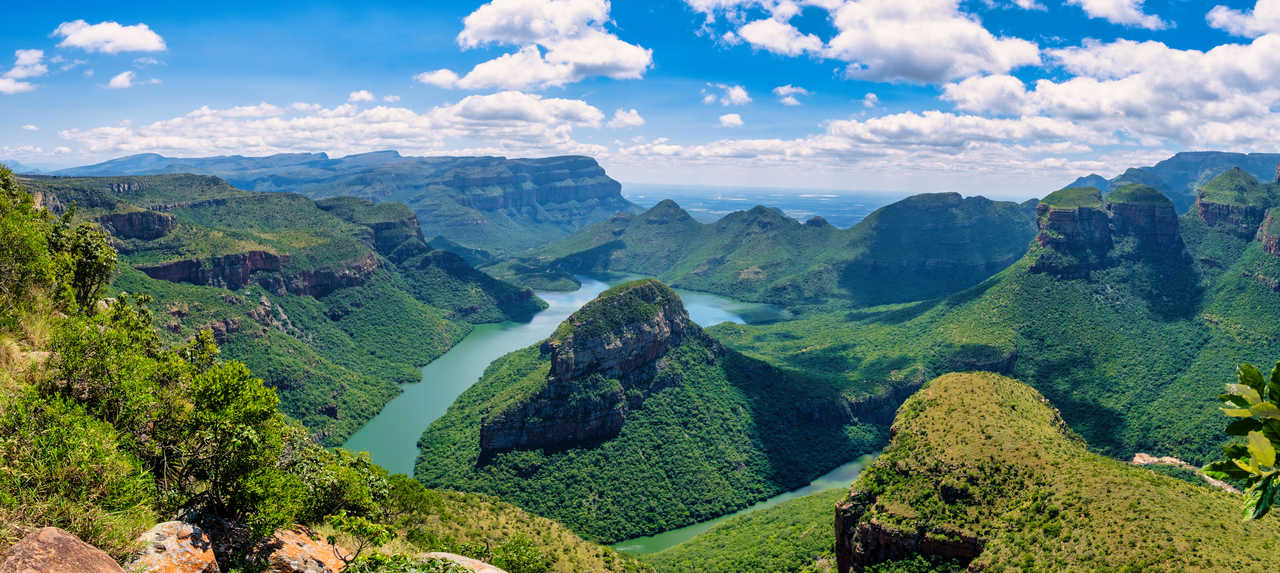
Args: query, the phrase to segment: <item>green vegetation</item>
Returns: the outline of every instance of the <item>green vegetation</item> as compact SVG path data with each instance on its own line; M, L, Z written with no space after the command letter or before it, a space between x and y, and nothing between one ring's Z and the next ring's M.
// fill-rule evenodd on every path
M1227 426L1226 434L1245 438L1245 443L1232 443L1223 448L1228 459L1207 465L1203 471L1212 478L1246 483L1248 487L1244 499L1244 520L1262 519L1280 501L1280 484L1275 483L1280 471L1276 466L1276 443L1280 442L1280 380L1280 363L1277 363L1266 380L1257 368L1249 364L1242 364L1238 369L1237 383L1226 384L1226 393L1220 395L1224 414L1236 419Z
M167 175L159 176L91 178L34 178L26 182L47 205L78 221L102 221L112 227L122 263L110 293L146 293L152 297L147 307L160 318L163 343L175 345L211 328L228 356L244 362L280 392L281 408L329 444L341 443L399 392L399 385L419 381L418 369L440 355L469 332L471 323L526 319L546 305L530 292L486 276L450 253L434 251L424 243L413 213L404 205L338 197L318 203L297 194L244 192L208 176ZM81 250L79 274L100 272L106 261L92 258L96 227L82 226L61 241L67 251Z
M1073 209L1083 207L1103 208L1103 203L1101 192L1095 188L1066 188L1052 193L1042 199L1040 203L1055 208Z
M58 526L121 559L134 553L136 536L167 516L184 514L205 524L229 520L247 535L213 544L222 567L256 569L255 542L279 528L296 522L324 529L326 520L341 527L326 531L345 544L351 535L372 535L386 560L404 563L424 551L447 551L475 556L489 556L512 565L513 573L552 570L639 571L647 569L602 547L584 542L557 524L483 496L429 490L405 476L391 476L363 456L322 448L306 431L277 410L278 395L242 363L222 359L209 329L179 344L168 344L153 325L147 295L119 295L108 301L77 301L69 288L84 278L74 270L110 258L82 250L59 251L57 237L75 233L69 218L55 219L36 208L5 169L0 168L0 224L29 232L3 252L0 292L13 297L0 312L0 551L12 544L27 527ZM401 570L450 571L440 562L421 562Z
M885 427L869 420L851 419L845 405L888 389L888 382L845 388L828 378L777 368L734 352L717 349L715 342L696 333L687 333L682 343L667 350L652 380L629 382L626 387L595 372L573 381L573 395L557 398L588 415L608 394L625 391L631 409L618 435L600 442L572 444L562 449L519 449L480 456L481 424L546 387L550 363L537 346L511 353L491 363L481 380L466 391L424 434L415 476L429 486L494 494L537 514L551 517L590 539L609 542L660 532L722 515L805 484L817 476L884 443ZM558 334L602 331L594 322L613 322L649 316L644 306L611 305L611 299L653 283L642 281L614 288L568 319Z
M609 271L631 272L655 276L674 286L724 295L741 300L791 305L864 306L934 297L972 286L1018 259L1035 233L1034 211L1028 205L991 201L981 197L963 198L956 193L920 194L879 209L850 229L842 230L826 224L802 223L764 206L728 215L716 222L702 225L669 199L638 215L620 214L569 237L533 251L530 255L486 268L496 276L540 288L564 288L574 284L574 273Z
M1151 186L1140 184L1124 184L1112 189L1105 199L1111 203L1145 204L1154 205L1172 205L1171 201L1162 193Z
M776 506L729 519L689 541L658 553L642 556L642 560L653 565L661 572L686 572L721 571L773 573L807 573L834 570L834 558L831 532L832 508L848 491L844 489L833 489L781 503Z
M1273 547L1280 527L1275 521L1243 524L1238 519L1239 496L1220 490L1194 485L1089 452L1081 439L1069 430L1044 396L1016 380L988 373L948 374L929 383L900 408L891 445L854 484L854 492L841 507L837 519L846 521L844 531L852 533L856 524L875 523L882 534L869 542L890 550L897 539L924 535L938 546L973 547L980 551L970 567L991 571L1204 570L1267 570L1280 564Z
M1277 203L1280 199L1273 185L1261 183L1251 175L1238 167L1233 168L1214 178L1199 188L1199 196L1202 201L1219 204L1259 207L1265 208Z

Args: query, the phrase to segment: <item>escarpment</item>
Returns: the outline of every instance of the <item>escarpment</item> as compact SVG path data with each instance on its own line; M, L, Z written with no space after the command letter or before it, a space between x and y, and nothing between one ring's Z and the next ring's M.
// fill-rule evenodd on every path
M480 433L480 448L485 454L515 449L553 448L601 441L616 436L632 410L641 406L648 395L660 389L653 384L667 353L688 339L697 339L708 348L708 360L713 361L720 348L692 321L674 291L651 278L615 287L574 314L540 345L540 352L550 363L543 388L483 421Z
M1068 188L1053 193L1043 199L1037 207L1039 233L1035 241L1043 249L1033 262L1032 270L1063 276L1083 276L1092 270L1113 264L1115 257L1152 257L1185 256L1185 246L1182 240L1174 204L1159 190L1143 184L1124 184L1114 188L1106 198L1096 188Z
M127 239L153 240L169 234L174 228L177 220L170 214L151 211L133 211L122 213L113 213L99 217L98 221L116 236Z

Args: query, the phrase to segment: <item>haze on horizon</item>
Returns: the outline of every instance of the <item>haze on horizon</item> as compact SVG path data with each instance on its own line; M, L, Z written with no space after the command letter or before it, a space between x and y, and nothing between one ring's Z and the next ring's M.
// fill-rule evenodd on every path
M408 155L592 155L618 180L639 183L911 192L952 191L1001 197L1037 197L1089 172L1111 177L1129 166L1148 165L1184 150L1274 152L1280 123L1273 111L1280 96L1280 0L1189 2L1174 0L690 0L612 3L604 0L494 0L422 3L222 3L212 7L141 1L124 5L19 2L0 25L0 52L13 58L0 66L0 160L37 168L65 168L147 151L185 157L322 151L337 156L391 148Z

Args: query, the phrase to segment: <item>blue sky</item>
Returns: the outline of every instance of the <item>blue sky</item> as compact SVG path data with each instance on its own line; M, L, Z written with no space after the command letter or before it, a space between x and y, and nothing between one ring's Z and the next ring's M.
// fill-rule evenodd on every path
M323 151L338 155L390 148L412 155L485 154L528 156L576 153L595 155L615 177L627 182L766 186L885 191L955 191L1013 197L1036 196L1088 171L1113 175L1129 165L1149 164L1182 149L1274 152L1280 137L1280 0L1195 2L1183 0L659 0L494 0L487 2L323 3L13 2L0 26L0 158L38 167L66 167L144 151L183 156Z

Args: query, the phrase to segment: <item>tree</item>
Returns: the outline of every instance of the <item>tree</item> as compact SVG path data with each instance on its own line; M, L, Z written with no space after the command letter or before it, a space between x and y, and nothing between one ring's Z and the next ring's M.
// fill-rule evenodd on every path
M327 517L328 524L338 533L347 536L355 546L355 551L349 554L344 554L337 545L337 535L330 535L327 539L328 543L332 545L335 556L344 561L348 565L357 560L364 550L383 546L395 536L393 529L387 525L376 523L364 517L348 515L345 510Z
M1242 363L1237 370L1237 382L1226 384L1226 393L1219 395L1224 413L1236 419L1226 426L1226 434L1245 438L1243 443L1233 443L1222 447L1227 459L1206 465L1202 470L1207 476L1222 480L1242 481L1247 484L1243 512L1244 520L1254 520L1265 516L1273 506L1280 502L1280 469L1277 465L1277 450L1280 445L1280 364L1278 362L1266 379L1256 367Z

